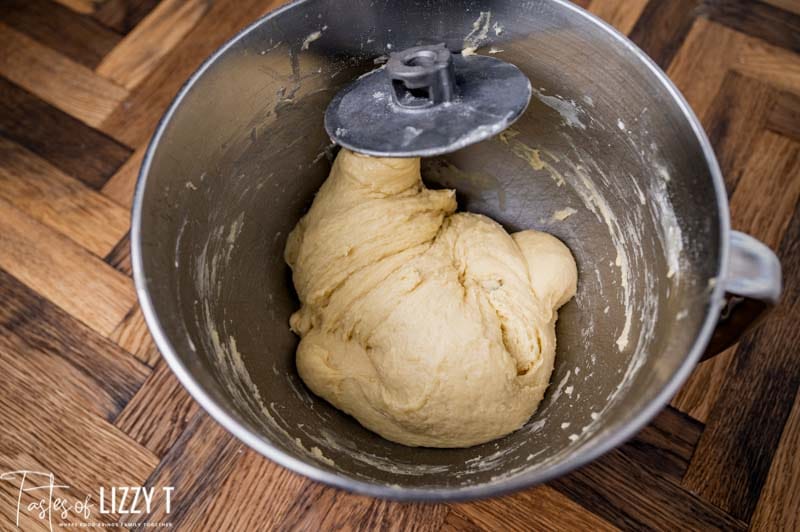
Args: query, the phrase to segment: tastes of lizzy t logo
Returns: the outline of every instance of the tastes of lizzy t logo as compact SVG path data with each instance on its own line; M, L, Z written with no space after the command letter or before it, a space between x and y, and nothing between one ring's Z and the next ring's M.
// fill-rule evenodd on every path
M53 473L27 470L18 470L0 474L0 480L12 483L13 487L12 492L16 497L16 526L20 528L21 518L35 519L47 523L52 532L54 526L75 528L98 527L172 527L170 522L138 521L137 516L141 515L146 516L151 515L156 505L162 505L165 515L170 514L174 487L168 486L160 488L137 486L121 486L99 487L95 498L90 494L81 499L71 498L65 493L70 486L58 483Z

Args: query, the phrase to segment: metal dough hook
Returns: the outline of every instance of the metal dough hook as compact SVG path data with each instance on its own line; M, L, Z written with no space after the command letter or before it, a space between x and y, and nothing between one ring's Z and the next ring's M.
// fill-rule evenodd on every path
M432 156L452 152L496 135L511 125L526 109L531 97L531 85L526 76L515 66L498 59L488 56L452 54L443 43L410 48L391 54L386 65L359 78L334 97L325 114L325 129L335 142L351 150L375 156L396 157L415 157Z

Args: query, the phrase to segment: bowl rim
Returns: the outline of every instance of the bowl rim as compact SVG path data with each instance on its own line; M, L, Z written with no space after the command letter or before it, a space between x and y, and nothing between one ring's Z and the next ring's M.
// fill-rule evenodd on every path
M598 443L543 470L523 472L502 480L465 487L411 488L368 482L324 469L310 460L304 461L281 450L262 435L250 429L209 394L180 359L157 315L150 295L143 263L141 229L144 194L153 157L172 118L187 94L217 59L257 28L286 11L316 0L293 0L253 21L212 53L185 82L158 123L146 150L138 176L131 213L131 259L135 288L146 324L160 352L170 368L187 391L218 424L258 453L282 466L313 480L352 492L391 500L440 502L471 500L506 494L546 482L583 466L622 444L643 429L667 404L695 367L712 335L724 300L725 282L716 283L709 297L709 308L699 332L682 363L652 401L616 431L603 436ZM612 26L593 14L565 0L548 0L601 29L625 48L659 81L678 105L692 129L704 155L713 183L717 203L720 235L720 257L716 278L722 280L726 279L729 254L730 218L727 194L719 165L709 140L699 120L681 93L661 68L635 44Z

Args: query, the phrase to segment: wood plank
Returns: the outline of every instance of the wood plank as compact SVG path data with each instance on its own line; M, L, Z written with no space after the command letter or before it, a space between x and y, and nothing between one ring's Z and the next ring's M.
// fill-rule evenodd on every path
M157 6L160 0L105 0L97 9L93 16L97 20L103 24L121 33L126 34L130 31Z
M695 10L698 4L698 0L672 0L668 2L658 1L648 2L630 33L630 38L641 48L663 69L667 68L689 33L695 18Z
M15 143L0 136L0 159L3 163L0 167L0 197L11 203L34 219L63 234L98 256L105 256L125 234L129 225L129 214L127 210L79 181L65 175L61 171Z
M97 127L106 119L127 96L127 90L97 75L89 69L4 24L0 23L0 49L5 50L0 56L0 74L51 104L91 126Z
M96 73L128 89L134 88L154 69L165 55L176 46L197 23L210 7L210 0L164 0L131 31L113 51L106 56L96 69Z
M462 514L456 511L450 511L447 515L445 521L440 530L440 532L480 532L488 529L482 528Z
M588 9L592 12L624 34L629 34L632 30L647 4L649 0L592 0Z
M132 276L132 269L130 251L130 236L127 232L104 258L104 261L118 271L123 273L128 276Z
M737 521L721 510L688 492L672 481L666 480L635 464L617 448L585 467L564 477L551 481L550 485L615 526L627 530L703 530L710 529L743 530L747 527L744 522Z
M174 496L171 502L171 512L167 515L164 500L155 501L151 512L120 518L126 522L138 523L153 522L171 522L177 530L185 529L192 530L190 526L183 527L183 522L192 511L203 511L203 502L210 499L231 472L243 451L243 444L236 440L204 413L198 412L175 443L163 457L144 485L152 487L174 486Z
M407 503L399 503L351 494L341 490L331 488L319 483L305 481L288 488L296 493L290 500L283 500L283 507L289 506L277 523L276 528L282 530L433 530L441 527L448 511L447 507L441 504Z
M0 468L3 472L17 470L20 455L31 454L41 465L40 471L52 472L58 481L69 486L70 500L83 500L85 495L93 495L94 511L92 520L101 522L108 519L97 511L97 495L99 486L140 486L156 463L154 458L101 419L59 401L57 397L39 390L28 390L16 374L6 375L4 390L0 390L0 405L10 423L0 424L0 439L5 442L0 452ZM37 405L37 409L27 409L18 397L25 397L30 403ZM4 506L0 513L4 513L16 506ZM42 416L38 409L48 412L48 416Z
M71 513L64 519L63 514L53 513L52 518L52 528L47 515L42 516L37 510L37 506L28 506L32 503L37 504L47 492L38 490L27 493L20 494L18 490L22 479L17 475L12 479L0 482L0 524L5 516L10 525L2 530L46 530L50 532L62 528L84 528L86 525L82 514ZM59 486L53 490L53 500L60 498L69 502L86 500L87 495L94 502L98 501L97 487L77 486L60 487L64 481L57 472L51 471L38 460L25 451L5 454L0 450L0 471L22 470L41 473L27 476L25 484L29 487L33 485L47 482L47 475L54 472L54 482ZM113 522L109 515L97 513L97 505L93 504L94 514L91 519L99 524L94 526L107 526ZM19 526L15 526L17 503L21 507Z
M161 358L147 327L139 305L138 304L133 306L125 317L114 330L109 337L121 347L149 366L154 366Z
M0 21L80 64L92 69L96 67L107 53L111 51L120 41L120 36L91 18L82 16L63 6L48 0L3 0L0 4Z
M800 96L788 92L782 91L777 94L773 107L768 114L766 127L772 131L800 142Z
M14 367L18 371L27 373L27 380L38 387L51 387L58 391L60 397L67 399L108 420L115 418L143 383L151 370L111 342L99 335L24 285L4 270L0 269L0 299L3 303L0 308L0 356L4 373Z
M78 13L85 14L92 14L94 11L97 3L100 3L93 0L54 0L64 6L69 8Z
M800 393L795 398L794 405L784 429L776 452L771 464L769 473L761 493L751 524L751 529L763 531L780 530L800 530L800 462L797 458L797 450L800 446Z
M27 512L28 504L34 502L33 495L23 494L20 499L19 486L19 478L0 481L0 530L19 530L45 532L52 532L47 520L40 519L35 511ZM5 457L0 452L0 467L3 472L18 470L43 471L44 467L27 454L19 453L12 457ZM16 508L20 502L23 510L17 517ZM63 490L60 489L53 494L59 496L63 495Z
M155 366L152 372L133 398L125 407L113 423L130 437L159 457L163 457L176 442L192 421L201 411L200 407L188 394L164 361L160 360Z
M698 11L711 20L770 43L777 46L796 52L800 52L800 15L784 10L763 2L754 2L750 0L704 0Z
M233 470L211 499L207 508L193 508L180 524L187 529L242 530L418 530L437 530L443 525L448 509L445 505L400 503L355 495L308 480L262 457L252 450L245 449ZM252 499L262 501L256 509L252 507Z
M683 478L703 429L703 424L671 407L666 407L654 420L631 440L621 447L620 451L627 459L638 463L640 467L645 468L655 475L678 482Z
M21 145L49 162L69 176L75 177L95 188L100 188L130 155L131 150L25 91L0 76L0 134Z
M195 27L187 35L181 43L168 53L146 79L136 87L122 105L102 124L101 129L130 146L142 146L150 136L158 121L179 88L208 55L240 29L262 14L282 4L283 0L222 0L216 2Z
M53 472L60 481L81 492L96 494L99 486L132 486L141 485L156 465L157 458L134 442L104 419L67 401L57 385L34 386L29 374L11 370L3 373L3 385L0 389L0 407L4 422L0 424L0 471L13 470L18 456L30 455L47 471Z
M792 217L795 206L800 200L800 143L765 130L754 144L741 181L737 192L731 202L732 224L733 228L754 235L773 249L777 249L783 239Z
M760 0L773 6L796 14L800 14L800 3L796 0Z
M773 105L774 89L754 79L748 78L736 72L728 72L725 76L721 87L709 111L703 119L704 125L717 156L729 196L733 193L745 169L746 163L752 152L754 143L766 125L769 110Z
M797 208L778 252L784 271L784 293L781 304L782 312L776 312L753 333L743 339L733 360L683 482L684 486L712 504L747 522L753 514L794 399L800 386L800 359L797 355L797 347L800 343L800 330L797 326L797 317L800 313L800 208Z
M790 221L796 204L800 199L800 144L770 132L763 132L754 147L739 184L731 200L732 227L755 236L774 249L778 248ZM738 356L733 349L699 364L672 402L676 408L703 422L707 420L725 381L727 372L732 360Z
M502 529L507 530L582 530L601 531L618 530L613 525L549 486L543 485L508 496L464 504L453 505L451 511L462 515L480 527L490 530Z
M135 151L131 156L111 177L102 187L102 193L109 197L119 204L129 208L132 206L133 198L140 168L146 149L146 145Z
M745 36L718 24L714 24L703 18L695 20L683 44L674 57L667 71L668 75L683 94L697 115L702 118L711 106L722 84L725 73L729 70L732 59L738 57L744 44Z
M89 326L104 335L111 333L133 305L136 297L131 279L115 270L67 238L38 223L4 200L0 199L0 266L28 286Z
M200 529L215 530L277 530L279 522L285 517L292 505L304 501L302 493L314 483L262 457L251 449L244 448L230 474L210 498L205 507L190 508L181 524L188 530ZM252 500L260 501L258 507L253 509Z
M750 77L755 78L784 90L800 94L800 55L766 43L758 39L740 34L736 34L741 36L742 45L739 49L737 54L729 54L729 58L732 62L732 68Z

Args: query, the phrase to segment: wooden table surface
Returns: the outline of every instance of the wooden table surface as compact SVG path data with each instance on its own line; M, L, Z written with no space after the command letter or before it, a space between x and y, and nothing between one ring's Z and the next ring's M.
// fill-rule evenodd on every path
M669 407L636 438L576 473L514 495L472 503L440 505L401 504L357 496L311 482L260 457L225 432L198 407L177 382L151 342L138 307L130 271L128 229L132 191L146 142L177 89L207 55L246 24L280 4L278 0L0 0L0 473L25 470L53 473L64 500L96 498L99 486L174 486L168 514L164 496L155 500L149 512L128 516L93 512L90 521L167 522L180 529L237 530L284 528L547 529L800 529L800 395L800 299L800 0L585 0L580 3L626 33L667 71L701 118L714 145L726 179L734 227L760 238L778 253L784 265L785 299L759 331L746 336L736 348L700 365ZM15 529L20 476L0 479L0 529ZM47 530L47 522L23 505L19 517L21 529ZM73 510L65 522L85 520Z

